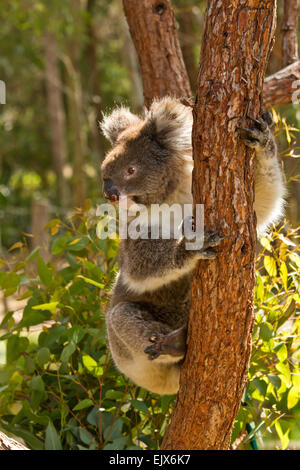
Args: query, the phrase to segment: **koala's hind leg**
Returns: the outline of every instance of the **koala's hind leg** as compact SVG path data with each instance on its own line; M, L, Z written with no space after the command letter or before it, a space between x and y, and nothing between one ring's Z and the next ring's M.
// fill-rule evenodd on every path
M152 345L154 338L168 337L173 330L167 325L155 320L150 311L138 304L127 302L121 302L108 311L106 315L106 322L109 345L114 360L119 370L125 374L137 384L153 392L161 394L172 394L178 392L180 369L180 362L184 355L184 350L181 354L178 350L174 356L172 350L170 355L163 351L154 358L145 352Z

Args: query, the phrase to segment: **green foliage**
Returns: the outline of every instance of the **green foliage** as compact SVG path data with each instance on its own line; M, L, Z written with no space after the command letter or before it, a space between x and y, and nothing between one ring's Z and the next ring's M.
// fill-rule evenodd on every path
M135 386L116 370L107 350L104 317L109 293L116 269L117 240L99 240L96 234L97 221L90 204L86 204L86 212L79 212L65 223L58 219L52 220L47 226L52 235L52 254L49 262L45 263L37 249L29 255L21 243L11 248L19 251L18 258L23 260L12 265L2 258L3 270L0 274L0 285L6 297L16 297L24 305L21 319L12 311L7 312L0 326L3 331L1 339L6 346L6 362L0 369L0 421L2 429L21 437L33 449L158 449L174 405L174 396L159 397ZM290 439L299 439L300 391L299 342L300 338L299 297L299 277L300 257L295 248L297 230L285 231L280 228L271 235L261 239L263 250L258 258L255 310L256 320L253 332L253 351L245 395L234 428L233 441L247 429L248 433L242 440L239 448L249 448L255 437L261 447L270 440L280 440L282 448L287 448Z
M22 259L12 269L5 259L1 260L5 269L0 275L0 285L6 297L18 295L18 300L24 304L22 318L17 319L13 311L7 312L1 323L2 333L1 340L6 344L6 364L0 368L0 413L2 430L21 436L31 449L134 449L145 448L154 449L158 447L169 419L174 397L158 397L136 387L119 374L111 360L107 349L104 316L108 295L115 273L115 257L118 249L116 240L99 240L96 235L96 220L91 211L85 213L79 212L66 224L56 218L47 225L53 236L51 261L45 263L37 250L28 256L20 243L15 247Z
M280 440L282 450L288 447L290 439L299 440L300 434L299 420L300 414L300 351L299 347L300 333L300 319L299 315L300 297L299 289L300 257L296 250L296 243L299 237L297 230L289 230L285 227L281 227L271 235L260 240L263 249L258 258L257 279L255 294L255 324L253 332L253 345L252 356L249 371L249 381L246 388L243 402L236 421L232 441L246 430L246 423L251 424L252 432L242 441L241 446L248 446L253 436L260 446L265 446L269 441Z

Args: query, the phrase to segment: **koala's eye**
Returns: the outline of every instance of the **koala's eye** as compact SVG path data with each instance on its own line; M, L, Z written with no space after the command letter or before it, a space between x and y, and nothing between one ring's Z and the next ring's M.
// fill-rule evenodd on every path
M136 168L134 167L131 167L127 168L127 169L125 173L125 176L128 177L132 176L136 171Z

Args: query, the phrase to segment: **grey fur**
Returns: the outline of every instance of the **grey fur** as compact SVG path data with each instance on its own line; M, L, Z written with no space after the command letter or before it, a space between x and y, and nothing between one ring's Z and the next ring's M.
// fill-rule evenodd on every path
M214 248L221 243L223 236L215 232L206 234L203 249L196 251L186 251L184 235L181 239L128 239L120 241L119 262L119 272L113 289L110 306L106 316L108 340L112 356L118 368L140 386L160 394L170 394L178 392L180 365L184 355L184 330L180 328L187 324L190 301L190 290L193 271L199 259L209 259L218 255ZM192 112L177 100L167 97L153 103L143 119L132 115L127 108L120 108L104 118L102 129L114 145L102 164L103 181L111 181L121 195L127 195L135 202L146 205L168 203L188 204L192 202L191 186L192 154L191 142ZM256 149L257 161L255 207L260 231L279 218L282 212L284 191L281 171L277 159L275 141L265 119L254 121L254 129L239 129L240 137L247 145ZM135 174L129 177L124 176L128 167L135 168ZM175 336L174 351L168 346Z

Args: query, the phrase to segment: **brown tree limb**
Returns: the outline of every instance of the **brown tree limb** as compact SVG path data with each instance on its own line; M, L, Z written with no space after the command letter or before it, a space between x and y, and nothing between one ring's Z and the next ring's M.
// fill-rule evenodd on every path
M179 97L192 97L191 89L178 40L173 10L169 0L158 1L152 0L123 0L123 4L130 30L138 55L141 71L146 107L150 104L154 97L161 97L167 95L173 95ZM292 102L292 96L296 89L292 87L296 80L300 80L300 61L286 67L265 79L263 94L264 108L270 108L282 104Z
M178 97L191 97L191 92L190 85L177 35L175 17L170 0L123 0L123 5L133 41L137 51L139 59L143 84L145 105L149 106L154 97L162 97L166 95L172 95Z
M293 63L298 60L298 41L297 34L298 22L299 4L298 0L284 0L284 8L282 25L281 29L282 35L282 66L285 67Z
M274 107L281 104L290 103L293 101L293 97L299 88L299 83L295 83L300 80L300 61L297 61L272 75L266 78L264 82L263 93L263 102L265 108L269 108ZM297 94L300 95L300 92Z
M228 449L234 420L238 411L246 382L251 349L251 332L253 324L253 303L255 279L255 256L256 242L255 219L253 207L254 154L238 142L235 126L249 124L248 116L256 117L260 111L260 104L265 68L275 28L276 0L234 0L210 0L207 7L198 82L197 100L194 110L193 145L194 155L193 192L195 203L204 203L205 230L220 228L231 238L224 243L223 252L216 260L200 262L194 276L186 358L182 367L179 393L174 411L162 445L162 449Z
M52 155L54 169L56 173L58 182L58 188L61 204L66 208L70 201L70 193L68 183L64 176L64 167L67 162L66 129L65 109L64 108L62 94L62 83L58 61L58 50L56 40L55 33L51 31L45 31L44 36L45 66L45 76L47 96L47 107L49 119L49 124Z

